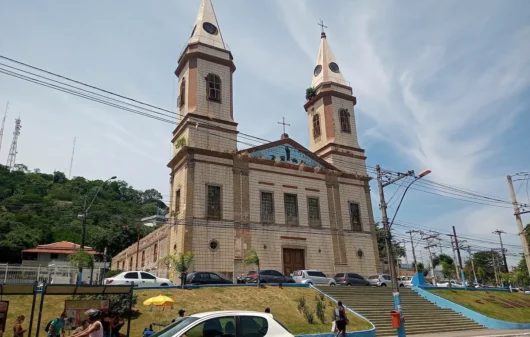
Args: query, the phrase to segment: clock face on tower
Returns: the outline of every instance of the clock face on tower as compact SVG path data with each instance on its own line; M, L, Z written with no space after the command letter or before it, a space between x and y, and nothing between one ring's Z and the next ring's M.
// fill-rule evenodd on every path
M314 75L315 77L319 75L321 73L322 67L321 65L317 65L314 69Z
M203 29L210 34L215 35L217 35L218 31L217 27L214 25L208 22L204 22L203 25Z
M339 73L340 71L339 72L339 67L335 62L331 62L329 65L329 67L332 72Z

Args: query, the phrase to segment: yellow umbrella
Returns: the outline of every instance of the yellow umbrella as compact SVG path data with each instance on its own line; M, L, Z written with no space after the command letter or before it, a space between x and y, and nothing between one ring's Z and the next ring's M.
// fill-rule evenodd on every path
M174 300L166 296L158 295L160 296L153 297L146 300L142 303L146 306L154 305L157 306L170 306L174 304L175 302Z

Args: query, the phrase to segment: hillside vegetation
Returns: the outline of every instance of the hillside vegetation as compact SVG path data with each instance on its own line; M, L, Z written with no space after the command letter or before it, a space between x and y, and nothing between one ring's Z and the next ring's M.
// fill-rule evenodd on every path
M18 164L16 170L10 171L4 166L0 165L0 263L19 263L21 259L21 250L39 245L61 241L80 243L81 237L81 221L78 216L83 210L83 203L86 196L89 203L103 182L99 180L91 181L79 176L68 180L63 172L56 172L49 174L42 173L37 169L30 173L24 165ZM162 202L162 195L154 189L143 191L136 190L123 181L115 180L107 183L100 191L88 214L87 229L87 244L102 253L107 246L109 256L112 256L135 242L137 237L136 226L142 217L155 215L158 208L166 209L166 205ZM154 229L142 226L142 237Z
M288 328L295 335L317 333L328 333L331 328L331 314L336 304L325 298L325 320L323 324L314 314L314 323L310 325L298 308L300 298L305 298L307 308L315 314L318 292L314 289L304 288L286 288L269 287L258 289L254 287L239 287L227 288L206 288L189 290L173 289L149 290L139 290L134 293L138 296L136 308L140 314L131 324L131 336L141 336L143 329L153 323L162 324L168 324L178 316L178 310L182 308L186 310L186 315L202 312L224 310L249 310L263 312L266 307L270 307L272 315ZM29 297L17 296L4 296L4 300L10 300L7 326L12 326L17 315L25 315L28 319L24 326L28 327L31 304ZM46 295L41 326L41 334L47 322L59 314L64 306L64 302L68 297ZM165 295L176 301L174 307L162 310L156 307L152 309L142 304L146 299L160 295ZM363 319L349 312L348 317L350 321L347 331L355 331L371 329L371 324ZM36 327L36 313L34 323L34 330ZM126 333L126 325L121 332ZM160 327L155 327L155 331L159 331Z

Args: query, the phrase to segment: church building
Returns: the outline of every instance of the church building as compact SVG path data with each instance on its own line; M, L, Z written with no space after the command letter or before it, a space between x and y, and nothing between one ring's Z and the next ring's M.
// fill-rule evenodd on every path
M316 65L311 73L313 91L305 102L301 101L306 116L310 142L307 149L284 133L278 140L251 148L239 149L237 144L238 126L233 109L233 74L236 70L233 55L227 48L210 0L202 0L188 43L179 58L175 74L178 79L178 124L173 133L173 158L169 161L171 192L169 222L162 227L166 249L157 256L193 252L195 256L191 270L216 272L231 279L256 267L244 265L243 259L250 249L257 250L261 269L273 269L288 274L301 269L317 269L331 276L339 272L356 272L366 277L377 272L379 260L368 176L365 168L366 154L358 142L354 110L356 98L329 46L326 34L322 31ZM120 266L121 253L113 259L113 266ZM301 109L290 116L305 116ZM134 245L129 248L128 256L134 256Z

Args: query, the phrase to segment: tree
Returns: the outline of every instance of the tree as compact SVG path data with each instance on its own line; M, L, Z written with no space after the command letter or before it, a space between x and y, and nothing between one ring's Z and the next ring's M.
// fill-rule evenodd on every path
M477 276L481 282L485 282L486 280L486 275L487 275L485 271L482 267L478 267L477 270Z
M186 274L188 271L192 263L195 255L191 252L187 252L185 253L180 253L176 255L169 255L163 258L161 261L162 262L173 267L176 272L180 273L181 283L182 289L186 288L185 287Z
M419 262L421 263L418 263L417 268L418 266L418 271L419 273L423 273L424 276L427 276L430 271L430 268L426 268L423 263Z
M455 269L454 264L451 264L447 263L449 262L443 261L441 263L442 268L442 272L444 276L444 278L454 278L455 273Z
M475 267L477 271L477 276L481 282L485 283L491 280L494 280L495 276L493 261L495 260L498 267L502 268L502 263L503 259L500 253L496 251L479 251L473 255ZM478 273L479 268L482 268L483 272L483 276L481 278ZM466 264L471 264L471 261L467 260Z
M438 267L437 266L442 264L442 262L446 262L448 265L452 265L454 269L454 260L449 256L445 254L441 254L439 255L434 257L432 261L434 268Z
M379 227L379 223L375 223L375 227L377 235L377 239L379 255L380 259L387 262L386 245L386 235L384 229ZM395 259L394 262L397 263L397 259L401 257L406 257L406 252L403 246L396 242L392 242L392 247Z
M307 101L309 101L314 97L315 97L317 93L316 89L310 87L306 89L306 93L305 97Z
M94 266L94 256L85 251L79 251L77 252L68 256L68 257L70 264L81 272L83 268L84 269L90 269L90 284L92 284L92 278ZM78 280L79 284L81 280Z
M260 284L260 260L258 255L255 249L250 249L245 256L244 260L243 261L245 265L255 265L257 268L258 281L257 284L259 288Z

